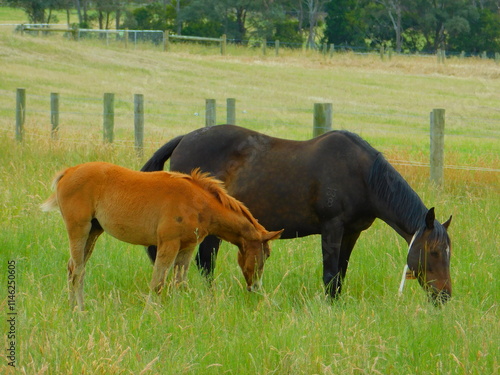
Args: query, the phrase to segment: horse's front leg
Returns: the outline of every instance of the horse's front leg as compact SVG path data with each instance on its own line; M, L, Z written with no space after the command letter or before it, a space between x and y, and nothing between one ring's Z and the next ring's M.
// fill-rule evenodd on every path
M186 276L192 257L192 255L195 249L196 245L194 245L187 248L181 250L177 255L174 266L174 275L176 286L180 286L184 284L186 280Z
M159 294L162 290L164 286L168 270L170 269L179 252L180 246L180 240L173 240L171 241L163 241L158 244L156 257L153 269L153 273L152 278L150 285L150 289L155 292Z
M341 250L342 238L344 230L343 225L339 220L333 219L323 224L322 229L322 243L323 265L323 279L326 289L326 293L332 297L336 297L340 294L342 285L342 276L340 272L339 263Z
M196 263L198 267L204 276L211 280L213 276L217 254L221 243L221 240L215 236L209 235L200 244L198 252L196 256Z

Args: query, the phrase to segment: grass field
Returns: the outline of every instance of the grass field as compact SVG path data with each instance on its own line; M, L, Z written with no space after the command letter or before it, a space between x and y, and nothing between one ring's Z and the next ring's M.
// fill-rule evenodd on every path
M4 228L0 233L1 336L0 369L1 373L50 374L225 374L499 374L499 351L500 191L500 67L491 61L451 59L439 66L434 58L397 56L382 62L377 56L337 55L332 59L304 52L290 52L280 57L261 57L249 50L230 49L227 57L202 53L199 46L179 45L169 54L150 48L125 50L122 46L105 47L97 42L71 42L58 37L22 37L0 27L0 216ZM453 243L452 272L454 297L444 308L433 308L416 282L409 281L402 296L396 295L407 249L404 241L383 222L378 221L361 236L351 259L343 295L335 304L325 299L321 279L321 254L318 236L275 242L265 271L263 293L247 293L236 259L236 248L225 243L220 252L214 283L209 287L193 265L189 272L189 288L160 295L153 306L145 307L152 268L141 247L124 244L104 234L88 264L85 289L87 312L75 315L67 305L66 270L68 246L64 225L58 213L42 213L38 206L50 193L50 181L56 171L66 166L94 160L104 160L137 169L145 162L133 150L133 94L144 93L146 117L145 158L169 138L203 126L204 99L218 99L218 123L222 122L225 98L237 98L237 123L269 134L294 139L310 138L314 102L333 102L335 127L358 132L392 160L428 164L428 113L434 108L446 108L445 165L462 167L445 169L445 187L437 189L428 182L428 168L394 163L429 207L434 206L441 222L453 214L450 233ZM113 92L117 95L116 142L111 146L102 144L102 93ZM27 88L26 139L21 145L14 140L15 90L19 87ZM15 369L8 365L10 338L9 261L15 261ZM60 141L50 141L49 93L61 93Z

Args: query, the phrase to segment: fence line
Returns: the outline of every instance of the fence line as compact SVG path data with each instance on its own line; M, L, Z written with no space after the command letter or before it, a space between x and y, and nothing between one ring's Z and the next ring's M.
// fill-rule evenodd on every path
M134 36L134 45L137 45L137 35L156 35L156 38L152 38L149 41L162 46L164 51L168 51L171 39L205 42L215 42L220 44L220 51L221 55L226 55L226 46L228 42L249 47L255 47L255 45L260 45L261 53L267 56L267 46L274 46L275 56L280 56L280 48L284 47L297 50L298 49L307 50L311 49L306 43L283 43L278 40L270 41L263 39L255 42L229 39L224 34L219 38L215 38L169 34L169 31L157 30L100 29L86 29L70 28L61 24L0 24L0 26L15 26L15 30L22 33L27 32L45 33L52 32L63 32L71 35L74 40L78 40L85 37L85 34L97 34L105 35L106 45L109 45L109 35L116 35L116 40L123 43L127 49L130 38L129 33ZM443 64L448 56L456 56L460 58L464 58L469 56L478 57L482 59L491 59L500 65L500 53L483 51L475 54L462 52L458 53L452 53L439 49L435 52L423 51L409 52L411 53L401 52L397 53L391 48L386 48L382 45L376 47L340 45L322 43L317 45L312 49L325 56L333 57L337 51L349 51L359 55L378 54L381 60L391 60L393 55L436 57L438 64Z
M336 109L334 115L350 115L357 116L384 117L399 118L420 119L423 123L427 117L425 114L400 114L342 110ZM186 113L186 116L201 116L203 112L202 105L193 105L182 102L167 102L145 99L144 104L149 107L155 106L160 107L173 106L193 109L199 107L195 112ZM480 123L499 124L499 120L489 118L473 117L447 114L447 119L452 120L468 121L472 123ZM449 137L486 138L496 138L500 136L500 131L496 131L489 129L485 135L477 134L477 132L465 134L455 134L449 130L445 136ZM64 96L64 102L90 102L101 103L103 98ZM145 118L168 118L182 116L180 115L165 113L145 113ZM100 116L103 114L93 111L86 112L82 111L61 111L60 114L68 114L92 116ZM115 104L124 104L133 108L133 101L119 98L115 98ZM255 109L252 107L247 107L237 112L241 115L249 115ZM0 90L0 96L8 97L12 98L12 92L7 90ZM34 98L47 100L48 96L31 94L29 99ZM27 109L28 113L47 113L47 110ZM274 106L258 105L259 110L267 109L272 110L277 108ZM428 129L422 130L413 130L411 134L420 134L427 133ZM300 112L309 111L311 108L301 107L292 108ZM225 108L225 104L216 104L217 108L221 109ZM10 112L11 108L5 107L0 107L1 110ZM119 112L115 112L116 117L124 116ZM287 126L303 126L301 125L287 124ZM393 126L388 123L385 127ZM287 112L291 109L285 109Z
M204 112L202 104L196 105L187 104L183 102L158 101L145 99L144 104L148 107L159 107L164 108L171 105L177 108L182 107L190 109L182 114L160 113L144 113L145 119L152 118L166 118L179 117L183 116L188 117L203 117ZM349 111L335 110L335 115L345 115L379 117L404 118L420 119L420 122L425 123L427 115L383 113L355 111ZM474 133L460 134L454 134L451 130L447 130L446 137L487 138L492 138L497 139L500 135L500 131L488 129L485 134L477 134L477 128ZM447 119L457 119L461 121L469 121L472 123L483 123L499 124L498 120L488 118L472 117L467 117L456 115L447 115ZM98 104L102 103L102 98L64 96L64 102L94 102ZM77 115L98 117L102 116L102 112L100 113L93 110L87 111L59 111L59 115ZM237 111L240 115L247 116L258 110L276 110L276 106L265 106L259 105L258 108L250 107ZM115 105L126 105L132 109L134 105L133 101L124 99L115 98ZM404 131L408 134L428 134L428 128L412 129L410 131ZM122 117L129 117L128 111L121 107L117 112L115 109L115 118ZM49 110L26 108L26 113L50 113ZM36 98L46 100L48 104L50 101L48 96L31 94L29 99ZM308 112L311 108L301 107L294 107L293 109L300 113ZM0 96L3 96L12 98L12 92L5 90L0 90ZM394 133L398 130L390 131L371 129L373 132ZM217 103L215 108L220 109L227 108L227 105ZM293 127L304 127L300 124L287 123L286 126ZM12 108L4 107L0 107L0 111L12 111ZM400 125L385 124L383 128L397 127ZM292 110L284 108L283 112L289 112ZM262 125L262 123L255 123L255 125Z
M500 172L500 169L489 168L469 166L443 165L444 169L463 170L471 171L494 172ZM420 167L430 168L430 163L414 162L395 159L388 159L389 162L394 165Z
M423 167L430 167L430 179L440 187L443 183L444 169L451 169L492 172L499 173L500 169L476 167L444 165L444 109L435 109L431 112L430 121L430 164L425 163L396 160L389 160L395 165ZM331 103L316 103L314 107L313 120L313 137L317 136L331 130L333 121L333 111ZM135 94L133 103L135 139L134 146L138 155L142 157L144 132L144 98L142 94ZM103 143L117 142L114 140L115 96L113 93L105 93L103 99ZM16 90L16 121L15 134L18 141L23 141L24 125L26 114L26 91L23 87ZM51 92L50 99L51 127L51 138L56 140L59 127L59 94ZM205 126L214 126L216 122L216 99L205 99ZM226 102L228 123L236 123L236 99L228 98ZM132 143L125 141L116 141L121 144Z

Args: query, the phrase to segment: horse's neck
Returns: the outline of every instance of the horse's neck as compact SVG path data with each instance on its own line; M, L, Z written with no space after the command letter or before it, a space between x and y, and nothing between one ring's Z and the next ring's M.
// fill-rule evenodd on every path
M408 242L409 244L413 236L422 225L422 220L424 220L427 209L423 203L418 207L414 207L411 211L407 211L404 215L401 214L401 210L386 207L378 212L377 217L384 221L390 226L402 237Z
M369 173L368 183L371 194L370 194L375 216L381 219L391 226L394 230L409 242L424 220L427 209L418 195L395 169L385 160L381 154L378 154L374 161Z
M258 232L254 225L243 215L228 209L219 210L215 213L209 230L210 234L216 235L218 237L233 244L239 245L238 244L241 238L248 240L257 238Z

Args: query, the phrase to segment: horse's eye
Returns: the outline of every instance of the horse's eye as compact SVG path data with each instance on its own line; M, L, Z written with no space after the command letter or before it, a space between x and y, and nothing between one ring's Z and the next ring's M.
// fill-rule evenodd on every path
M437 251L432 251L430 252L431 256L432 256L436 258L439 257L439 252Z

